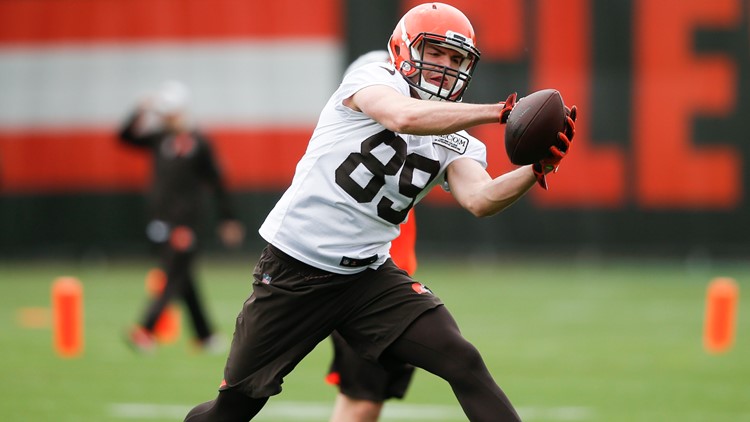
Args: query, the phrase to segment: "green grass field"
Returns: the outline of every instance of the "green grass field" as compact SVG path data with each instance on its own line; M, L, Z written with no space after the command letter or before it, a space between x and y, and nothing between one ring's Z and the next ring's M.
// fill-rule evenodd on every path
M736 343L726 354L706 354L702 342L706 285L714 276L733 276L745 289L750 278L750 265L717 262L691 266L682 261L663 262L628 260L497 260L456 261L422 258L417 277L444 300L460 324L463 332L482 352L492 372L526 421L728 421L750 421L750 293L741 291ZM199 354L190 348L186 324L179 342L162 347L155 356L136 355L121 342L123 328L135 321L145 303L144 277L151 260L106 263L0 262L0 419L10 421L178 421L192 405L213 398L222 374L224 356ZM79 358L63 359L54 355L50 327L29 327L20 319L24 308L49 307L50 282L60 275L77 276L85 286L85 353ZM326 340L286 380L283 393L271 399L258 421L326 421L336 391L322 382L331 352ZM249 279L255 256L244 262L205 258L200 264L201 283L213 318L225 334L231 335L234 319L250 289ZM465 421L447 383L420 370L405 400L388 403L383 421Z

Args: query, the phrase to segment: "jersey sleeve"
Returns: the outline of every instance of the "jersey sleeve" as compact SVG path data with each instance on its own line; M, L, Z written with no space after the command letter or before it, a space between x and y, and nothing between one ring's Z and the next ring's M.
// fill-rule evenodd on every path
M400 75L393 77L398 74L391 64L387 63L371 63L359 67L345 76L338 92L341 100L349 97L364 88L376 85L383 85L388 86L406 96L409 96L409 86Z

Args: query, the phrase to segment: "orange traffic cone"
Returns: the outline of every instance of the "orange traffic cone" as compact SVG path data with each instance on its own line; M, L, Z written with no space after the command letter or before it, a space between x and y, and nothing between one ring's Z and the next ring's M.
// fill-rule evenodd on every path
M58 277L53 283L51 291L54 347L59 356L69 358L79 356L83 350L83 290L82 285L78 279L73 277Z
M707 351L711 353L721 353L729 350L734 343L738 303L739 293L739 287L734 279L721 277L713 279L710 283L707 290L704 332L704 346Z

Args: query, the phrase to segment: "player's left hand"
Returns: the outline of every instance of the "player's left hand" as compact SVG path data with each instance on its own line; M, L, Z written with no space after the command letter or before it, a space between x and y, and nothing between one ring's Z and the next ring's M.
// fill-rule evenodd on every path
M574 104L572 107L565 106L566 118L564 132L559 133L559 137L561 136L565 138L565 142L569 147L570 141L572 141L575 134L575 123L577 116L577 108Z
M532 165L532 169L538 183L543 189L548 190L546 178L546 174L552 172L556 173L563 158L569 153L572 140L575 134L575 121L577 117L577 108L574 104L571 108L565 106L566 116L565 127L563 131L558 133L558 138L560 141L560 146L553 145L549 148L550 156Z
M511 112L516 103L517 95L516 91L515 93L510 94L506 100L505 100L503 108L500 113L500 123L505 125Z

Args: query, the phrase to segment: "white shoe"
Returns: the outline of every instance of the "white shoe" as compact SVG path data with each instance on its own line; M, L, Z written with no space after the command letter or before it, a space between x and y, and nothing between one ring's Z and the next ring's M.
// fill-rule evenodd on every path
M156 342L152 333L139 326L134 326L127 331L125 335L125 340L128 346L130 346L136 352L144 354L153 354L156 349Z
M220 334L215 333L204 339L197 342L198 348L205 353L212 355L216 355L223 354L228 350L228 342L225 336Z

